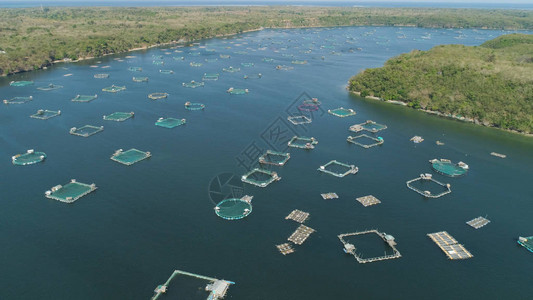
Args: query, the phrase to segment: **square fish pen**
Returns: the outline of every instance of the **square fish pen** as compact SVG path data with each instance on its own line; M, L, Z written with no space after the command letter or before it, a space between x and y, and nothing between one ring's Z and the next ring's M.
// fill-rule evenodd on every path
M417 178L413 179L406 182L407 187L412 190L425 197L432 198L438 198L443 196L449 193L451 193L450 184L445 184L434 179L433 179L431 174L422 174ZM417 182L421 183L422 185L431 184L438 187L441 187L442 191L435 193L428 190L423 190L415 186L412 184Z
M51 190L45 192L45 196L50 199L52 199L66 203L72 203L84 196L96 190L97 188L94 183L89 185L89 184L82 183L78 182L74 179L72 179L71 182L63 186L61 185L54 186Z
M45 153L43 152L37 152L32 149L26 151L26 153L22 154L18 154L12 157L12 163L15 165L22 165L20 166L35 164L41 162L47 157Z
M104 126L99 126L85 125L84 127L78 128L74 127L69 130L70 134L79 136L84 137L88 137L100 132L104 130Z
M427 234L438 246L447 256L450 260L456 260L472 258L473 256L469 251L465 249L463 245L459 244L454 238L445 231L441 231L443 232L439 232Z
M319 167L317 170L334 176L342 178L349 174L355 174L357 173L359 169L354 165L350 165L334 160L332 160L326 164Z
M102 91L106 92L115 93L126 90L126 88L125 86L121 86L111 85L113 86L103 88Z
M353 255L359 263L369 263L373 262L386 260L400 258L401 256L400 252L396 248L397 243L395 242L395 238L391 235L384 233L374 229L359 232L347 233L338 235L338 237L343 244L345 253ZM379 236L388 246L392 250L392 254L386 254L382 256L364 258L356 252L356 247L352 244L347 242L344 238L351 236L365 235L367 234L375 234Z
M50 119L50 118L58 116L62 113L61 112L60 110L56 111L46 110L40 109L34 114L30 116L32 118L44 120Z
M286 217L284 218L287 220L292 220L294 221L302 224L303 223L307 220L310 214L306 212L300 211L302 210L295 209Z
M387 126L382 124L377 123L371 120L367 120L366 122L360 124L356 124L349 127L349 130L356 133L364 130L370 132L375 133L379 131L383 130L387 128Z
M297 116L290 116L287 118L293 125L297 125L308 124L312 122L312 119L311 119L306 116L301 115Z
M315 145L319 142L313 137L301 137L295 136L288 142L288 146L290 147L310 150L315 148Z
M219 79L219 74L217 73L204 73L203 77L202 78L203 81L215 81Z
M489 223L490 223L490 220L480 216L480 217L475 218L465 223L472 227L476 229L483 227Z
M372 195L367 195L369 196L360 197L356 198L356 200L366 207L374 205L381 203L381 201Z
M76 95L76 97L72 99L71 100L71 101L76 102L90 102L98 98L97 94L94 95Z
M255 168L241 177L241 181L246 183L260 187L265 187L275 181L278 181L282 178L278 176L276 172L271 171L257 168Z
M19 96L9 99L4 99L3 102L5 104L22 104L33 100L33 97L31 96Z
M288 241L290 241L298 245L302 245L306 240L315 230L302 224L291 234L291 235L288 239Z
M268 164L272 165L281 166L285 165L286 163L290 158L290 153L286 153L278 152L270 150L268 150L260 157L259 158L259 162L262 164Z
M121 122L131 118L134 117L134 112L115 112L109 115L103 116L103 120L110 121L114 121Z
M384 143L384 139L381 137L377 137L377 138L364 134L356 136L348 136L347 141L354 144L364 148L366 149L377 146L381 145Z
M176 127L179 126L186 124L186 119L165 118L160 118L156 121L155 125L158 126L171 129Z
M172 280L178 276L185 276L210 282L205 286L205 291L209 293L206 300L214 300L223 299L226 295L230 285L234 284L236 283L226 280L213 278L206 276L183 271L179 270L175 270L165 283L156 287L155 291L154 289L155 295L150 300L157 300L162 294L166 293ZM189 299L191 298L185 297L177 297L184 299ZM180 296L183 293L179 293Z
M328 110L328 113L341 118L346 117L352 116L356 115L356 112L352 109L346 109L342 107L339 108L331 110Z
M147 158L151 157L151 153L149 152L144 152L133 148L126 151L124 151L121 149L117 150L111 157L111 161L112 160L117 162L128 166L138 162Z
M39 90L45 91L49 91L59 89L64 87L60 85L49 84L49 85L36 88Z

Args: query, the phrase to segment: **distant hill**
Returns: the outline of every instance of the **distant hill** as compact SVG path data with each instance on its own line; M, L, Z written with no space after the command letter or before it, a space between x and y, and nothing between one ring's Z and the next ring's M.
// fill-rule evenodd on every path
M428 51L414 51L389 59L382 68L368 69L351 78L349 82L349 89L354 92L360 92L362 96L372 96L387 100L394 100L406 103L409 107L418 108L448 116L462 119L489 126L526 133L533 133L533 35L521 34L509 34L486 42L480 46L444 45L435 47Z

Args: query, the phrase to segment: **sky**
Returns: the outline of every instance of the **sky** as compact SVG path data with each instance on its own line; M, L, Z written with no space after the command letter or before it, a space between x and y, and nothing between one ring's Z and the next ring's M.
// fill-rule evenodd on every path
M442 3L507 3L525 3L523 4L533 3L533 0L335 0L335 2L346 2L350 3L363 2L367 3L372 2L388 2L392 3L397 2L424 2L433 3L437 2ZM323 0L263 0L214 0L221 3L230 1L233 2L239 1L245 3L251 3L259 1L264 2L276 2L280 3L287 2L327 2ZM174 3L185 2L192 2L189 0L157 0L157 2L170 2ZM130 2L141 1L145 2L147 0L113 0L113 2ZM39 0L19 0L22 2L39 2ZM88 2L86 0L71 0L67 2ZM95 2L108 2L108 0L92 0ZM214 2L213 0L195 0L199 2L205 1ZM44 2L56 2L53 0L47 0ZM59 2L66 2L65 0L56 0Z

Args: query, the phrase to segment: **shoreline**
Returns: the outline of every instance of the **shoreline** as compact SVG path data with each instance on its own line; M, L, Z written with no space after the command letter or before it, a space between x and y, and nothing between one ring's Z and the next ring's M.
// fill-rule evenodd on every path
M528 137L533 137L533 133L520 132L520 131L508 129L503 129L490 124L486 125L478 120L473 118L465 117L449 116L449 115L439 111L434 111L425 109L421 109L410 108L412 109L440 117L472 124L495 129L520 135ZM366 99L374 100L378 101L402 106L407 107L407 103L402 101L392 100L386 100L378 97L372 96L368 96L362 97L360 92L347 90L351 93L359 97Z

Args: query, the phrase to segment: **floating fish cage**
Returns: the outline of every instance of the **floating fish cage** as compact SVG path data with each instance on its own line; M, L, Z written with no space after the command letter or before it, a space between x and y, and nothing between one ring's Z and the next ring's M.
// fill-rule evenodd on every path
M85 125L84 127L78 128L74 127L69 130L70 134L79 136L84 137L88 137L100 132L104 130L104 126L99 126Z
M262 61L265 62L274 62L274 59L270 58L263 58Z
M240 95L248 93L250 91L247 89L238 89L232 87L228 89L227 92L233 95Z
M240 70L240 68L235 68L231 66L227 68L223 68L224 73L225 72L232 73L239 72Z
M310 150L315 148L314 144L315 145L319 143L318 142L314 137L303 137L293 136L290 141L289 139L288 146L290 147L304 149Z
M293 70L295 68L291 66L281 65L277 65L276 68L276 70L285 70L285 71L289 70Z
M202 53L198 52L189 52L188 54L191 56L198 56Z
M190 82L186 83L182 83L182 86L189 88L192 88L203 87L205 83L203 82L197 82L193 80Z
M200 67L204 64L197 62L191 62L190 65L192 67Z
M203 77L202 78L203 81L215 81L219 79L219 74L217 73L204 73Z
M242 219L248 216L252 212L251 197L246 197L246 196L240 199L238 198L225 199L218 203L214 209L217 216L218 216L226 220L235 220Z
M103 120L110 121L114 121L121 122L131 118L134 117L134 112L115 112L111 114L103 116Z
M51 190L45 192L45 196L50 199L52 199L66 203L72 203L84 196L96 190L97 188L94 183L89 185L89 184L82 183L78 182L74 179L72 179L71 182L63 186L59 185L52 187Z
M22 154L18 154L12 157L12 163L15 165L20 165L22 166L34 164L41 162L47 157L45 153L43 152L37 152L32 149L26 151L26 153Z
M308 63L307 60L294 60L290 63L300 65L304 65Z
M298 245L302 245L307 239L315 230L309 227L302 224L291 234L291 235L288 239L288 241L293 242L293 243Z
M518 242L517 240L518 244L519 244L527 249L528 251L533 252L533 236L529 236L531 237L519 237Z
M218 56L222 59L229 59L230 57L230 55L221 54Z
M3 102L5 104L22 104L33 100L33 97L31 96L19 96L9 99L4 99Z
M245 51L235 51L234 54L244 55L248 53Z
M367 120L366 122L360 124L356 124L349 127L349 130L356 133L364 130L370 132L375 133L379 131L383 130L387 128L387 126L382 124L379 124L371 120Z
M382 145L384 143L384 139L381 137L377 137L377 138L363 134L362 135L354 136L348 136L347 141L362 147L366 149L376 146Z
M152 57L152 59L157 60L161 60L164 58L162 57L164 56L160 55L153 54Z
M286 153L278 152L270 150L267 150L263 155L259 157L259 162L262 164L267 164L279 166L284 166L286 163L290 158L290 153Z
M165 118L164 118L160 118L156 121L155 125L158 126L171 129L172 128L174 128L178 126L186 124L186 119Z
M61 112L60 110L56 111L46 110L40 109L34 114L30 116L32 118L44 120L46 120L56 116L58 116L62 113Z
M357 232L341 234L337 236L344 246L344 252L347 254L353 255L359 263L369 263L373 262L400 258L401 256L400 252L397 250L396 246L397 244L394 237L384 232L380 232L374 229L375 230L369 230ZM379 236L388 246L392 252L391 254L386 254L382 256L375 257L363 258L361 254L357 253L357 248L352 244L348 242L345 238L352 236L366 235L367 234L375 234Z
M445 175L451 177L457 177L466 174L469 168L467 164L463 162L459 162L456 164L447 159L433 159L429 161L432 165L433 170L440 174Z
M476 229L482 228L483 227L490 223L490 220L480 216L481 217L478 217L466 222L466 224Z
M415 136L413 137L409 140L415 143L420 143L424 141L424 139L420 136Z
M276 245L276 247L281 254L286 255L293 253L294 253L294 249L291 245L291 243L282 243L284 244Z
M382 202L374 196L372 195L369 195L365 196L356 198L356 200L366 207L378 204Z
M163 99L167 98L169 94L168 93L158 92L156 93L152 93L148 95L148 99L149 98L153 100Z
M352 116L356 115L356 112L352 109L348 109L341 107L336 109L330 110L328 110L328 113L341 118L346 117Z
M254 63L249 62L248 62L241 63L241 66L246 67L253 67L254 65Z
M59 89L64 87L60 85L48 84L48 85L36 88L39 90L45 91L49 91Z
M445 231L441 231L443 232L439 232L427 234L438 246L447 256L450 260L456 260L472 258L473 256L469 251L465 249L463 245L459 244L454 238Z
M128 71L138 72L142 72L142 68L140 67L130 67L129 66Z
M319 107L317 105L309 103L304 103L298 106L298 110L305 112L309 112L318 111Z
M241 181L253 185L260 187L265 187L275 181L278 181L282 178L278 176L276 172L271 171L263 169L255 168L241 177Z
M310 98L312 99L307 99L303 101L303 104L307 105L311 105L320 106L321 104L321 102L317 99L319 98Z
M149 80L149 78L147 77L134 77L131 79L135 82L148 82Z
M183 61L185 58L183 56L179 56L178 58L178 56L174 56L173 59L174 60L179 61Z
M325 193L321 194L321 197L325 200L338 199L339 197L336 193L332 192L328 193Z
M306 116L301 115L297 116L290 116L287 118L289 122L290 122L295 125L298 125L307 124L312 122L312 119L311 119Z
M159 70L160 73L163 74L167 75L174 74L174 71L172 70Z
M203 110L205 107L205 105L201 103L196 103L186 102L185 104L185 108L188 110L194 111L199 110Z
M11 81L10 84L10 86L17 87L22 87L30 85L32 85L35 83L32 81Z
M156 65L164 65L164 61L160 60L155 60L151 62L153 63L151 64Z
M420 177L410 180L406 182L408 188L412 190L425 197L432 198L438 198L450 193L451 193L450 184L446 184L433 179L431 174L420 174ZM439 192L430 192L432 191L422 189L423 185L426 188L428 184L430 184L441 188L443 190ZM417 182L420 183L421 188L414 187L413 184Z
M244 78L245 79L260 79L262 78L262 74L261 73L257 73L257 74L244 75L243 79Z
M121 149L117 150L111 157L111 161L112 160L117 162L128 166L138 162L147 158L151 157L151 153L149 152L144 152L133 148L126 151L124 151Z
M219 60L216 58L206 58L205 61L206 62L210 63L212 62L216 62Z
M175 270L165 283L161 285L158 285L154 291L155 295L150 300L157 300L162 294L166 293L171 282L175 277L180 275L205 280L209 282L205 287L205 291L209 293L207 300L216 300L223 299L226 295L230 285L235 284L235 283L230 281L217 279L197 274L187 272L179 270Z
M101 73L103 74L94 74L93 77L97 79L105 79L109 77L109 74Z
M113 86L103 88L102 91L107 92L115 93L126 90L126 88L125 86L121 86L111 85Z
M289 215L284 218L287 220L292 220L301 224L305 222L309 217L310 214L306 212L300 211L302 210L294 209Z
M354 165L350 165L334 160L332 160L326 164L319 167L317 170L338 177L344 177L347 175L352 174L356 174L360 170Z
M94 95L75 95L77 96L70 100L76 102L90 102L98 98L97 94Z

